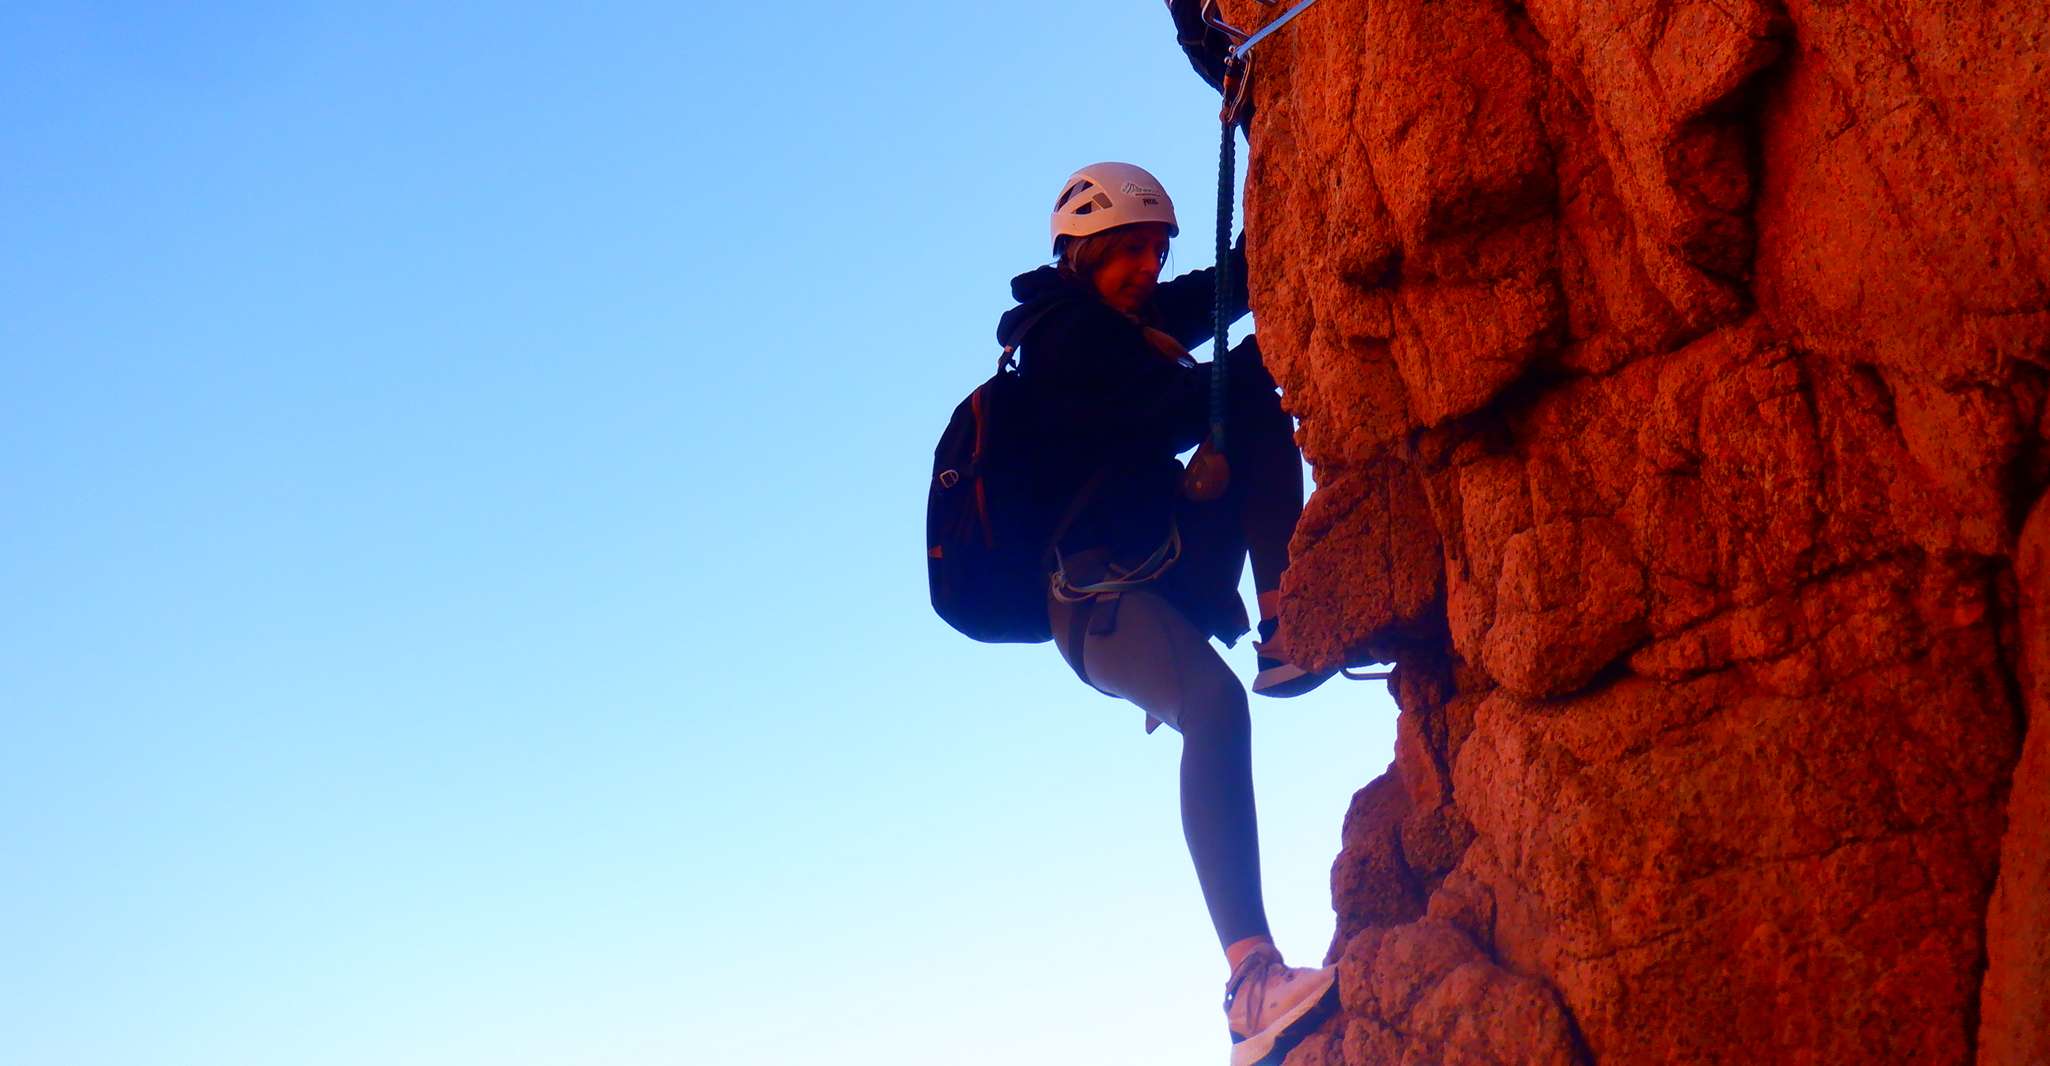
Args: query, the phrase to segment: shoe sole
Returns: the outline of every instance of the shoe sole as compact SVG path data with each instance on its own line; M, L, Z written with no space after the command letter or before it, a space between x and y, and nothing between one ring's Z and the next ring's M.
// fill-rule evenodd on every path
M1288 698L1307 693L1335 675L1335 671L1325 672L1309 672L1290 663L1260 671L1250 688L1254 694L1276 698Z
M1230 1066L1276 1066L1295 1045L1314 1030L1337 1004L1338 986L1335 972L1322 994L1307 998L1266 1029L1233 1046Z

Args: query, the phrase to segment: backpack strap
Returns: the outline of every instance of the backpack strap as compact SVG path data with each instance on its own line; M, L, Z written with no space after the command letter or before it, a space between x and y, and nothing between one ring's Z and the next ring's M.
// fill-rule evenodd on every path
M1085 642L1095 613L1096 603L1094 596L1072 604L1068 632L1068 643L1072 651L1068 661L1079 680L1091 688L1095 688L1085 669ZM1055 526L1042 555L1042 564L1051 556L1058 557L1057 545L1107 479L1110 468L1106 466L1095 471L1070 503Z
M1027 317L1012 334L1011 339L1004 345L998 366L1000 371L1016 364L1015 355L1032 329L1049 314L1073 302L1070 298L1060 298L1051 301L1044 307Z

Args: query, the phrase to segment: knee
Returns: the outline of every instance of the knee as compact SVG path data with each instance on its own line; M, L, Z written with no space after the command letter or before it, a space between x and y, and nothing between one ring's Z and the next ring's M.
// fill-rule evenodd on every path
M1228 743L1248 743L1250 736L1250 719L1247 694L1235 675L1221 669L1217 675L1207 675L1186 690L1180 725L1185 738Z

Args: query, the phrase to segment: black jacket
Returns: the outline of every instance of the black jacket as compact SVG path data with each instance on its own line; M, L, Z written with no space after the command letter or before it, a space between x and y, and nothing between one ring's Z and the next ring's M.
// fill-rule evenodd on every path
M1112 558L1130 564L1143 559L1162 543L1177 505L1181 465L1175 456L1199 443L1208 432L1211 369L1208 363L1179 364L1162 355L1143 335L1141 323L1104 304L1088 286L1067 281L1050 265L1016 277L1011 286L1018 305L1004 314L997 329L1000 343L1020 344L1019 363L1041 451L1034 464L1037 494L1063 508L1100 468L1107 476L1059 543L1064 554L1108 547ZM1205 268L1161 284L1140 317L1193 350L1213 336L1215 270ZM1235 320L1248 310L1242 238L1234 250L1230 317ZM1244 368L1265 377L1258 365Z

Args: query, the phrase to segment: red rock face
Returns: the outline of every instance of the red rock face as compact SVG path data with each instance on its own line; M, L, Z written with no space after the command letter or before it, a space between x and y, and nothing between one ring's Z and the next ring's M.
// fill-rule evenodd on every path
M1323 0L1259 49L1246 207L1262 345L1320 482L1295 541L1283 626L1320 664L1393 659L1401 714L1395 767L1356 797L1333 876L1344 1011L1289 1058L1291 1066L1477 1062L2050 1063L2050 727L2050 650L2050 7L2013 0ZM1225 0L1227 18L1258 26L1280 8Z

